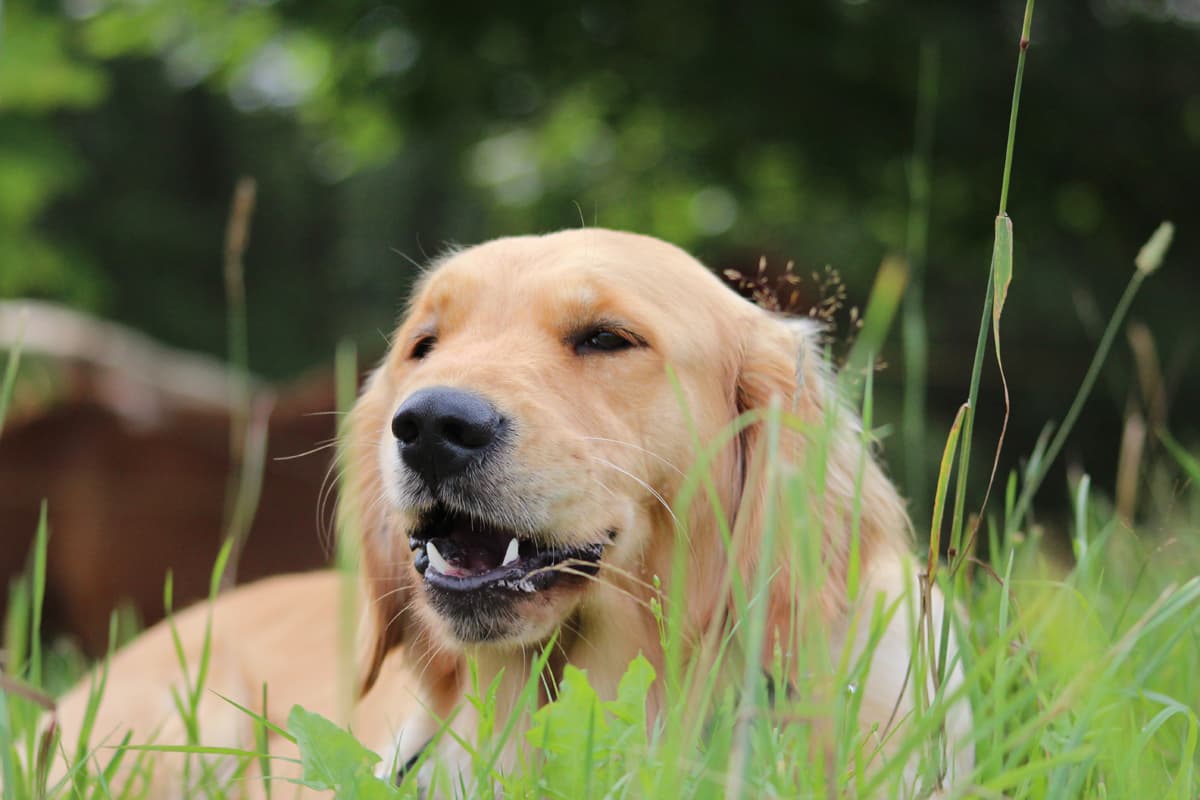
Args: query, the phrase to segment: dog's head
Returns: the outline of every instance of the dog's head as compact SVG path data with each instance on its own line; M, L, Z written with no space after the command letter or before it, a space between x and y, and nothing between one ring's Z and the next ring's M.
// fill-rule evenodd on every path
M753 418L773 402L803 418L819 419L831 393L806 327L784 322L739 297L685 252L653 238L586 228L544 236L503 239L449 254L423 276L383 363L370 380L351 417L347 446L348 487L345 507L364 535L364 562L373 614L367 684L387 650L401 641L425 637L434 650L528 645L544 641L558 628L573 621L603 587L622 582L628 591L645 593L654 576L668 576L675 537L688 535L689 614L701 625L720 605L717 588L730 559L717 530L729 520L735 537L754 537L762 523L762 498L747 490L759 471ZM688 519L676 520L670 505L703 452L712 496L693 505ZM853 483L853 435L835 440L828 454L842 484ZM845 561L844 524L834 521L823 556L837 574ZM743 542L735 560L747 570L760 554L752 542ZM789 433L782 442L788 458L798 458L804 436ZM870 514L904 512L890 495ZM848 513L848 503L833 501L828 514L837 520ZM728 434L738 417L752 423L739 433ZM897 527L894 519L863 527Z

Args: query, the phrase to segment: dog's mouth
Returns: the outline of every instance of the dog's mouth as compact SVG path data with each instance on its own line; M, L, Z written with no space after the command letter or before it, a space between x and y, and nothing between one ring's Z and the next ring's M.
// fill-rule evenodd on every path
M532 593L542 591L570 578L585 580L598 574L604 544L599 542L576 546L554 547L491 522L439 506L423 515L408 539L414 554L414 566L430 587L453 592L484 592Z

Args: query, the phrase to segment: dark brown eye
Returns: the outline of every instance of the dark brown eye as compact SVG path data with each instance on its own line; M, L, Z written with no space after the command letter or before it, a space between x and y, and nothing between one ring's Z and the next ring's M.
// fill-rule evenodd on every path
M638 344L630 336L621 334L609 329L597 329L585 333L576 340L575 349L577 353L582 354L597 352L613 352L634 347Z
M426 335L419 339L414 345L410 354L410 359L415 360L421 360L431 352L437 341L437 337L432 335Z

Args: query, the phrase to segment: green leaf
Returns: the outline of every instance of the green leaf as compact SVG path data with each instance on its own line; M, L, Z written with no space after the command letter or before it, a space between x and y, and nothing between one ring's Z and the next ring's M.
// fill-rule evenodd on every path
M605 704L605 710L613 716L615 720L626 726L634 726L644 734L646 727L646 699L651 685L656 677L656 672L648 660L640 652L637 657L631 662L619 684L617 699Z
M357 741L351 734L320 715L294 705L289 715L288 731L295 738L300 750L303 769L302 783L309 788L334 791L340 800L371 800L400 797L399 790L389 782L374 775L374 768L381 760L380 756Z
M994 276L994 286L992 317L995 347L999 358L1000 346L999 326L1013 271L1013 231L1011 219L1005 214L996 216L992 263Z
M968 406L964 403L959 409L948 435L939 469L931 524L929 556L927 569L931 583L936 572L940 548L941 530L950 475L953 467L953 462L963 422Z
M557 699L535 711L532 728L527 735L527 741L540 750L544 760L541 773L549 797L585 797L592 773L607 762L605 743L608 737L608 727L598 695L588 682L586 673L568 664L564 671Z
M647 747L646 696L657 674L649 661L641 654L629 665L619 685L616 698L603 704L588 681L586 673L569 665L565 669L557 698L536 711L526 741L538 750L543 761L540 772L546 795L558 797L586 797L594 787L606 785L619 776L628 775L645 760Z
M554 702L545 705L534 713L533 724L526 737L530 743L548 754L569 755L576 756L581 753L589 737L589 730L580 722L590 719L602 731L606 728L598 695L588 682L586 672L568 664L564 671L558 696Z

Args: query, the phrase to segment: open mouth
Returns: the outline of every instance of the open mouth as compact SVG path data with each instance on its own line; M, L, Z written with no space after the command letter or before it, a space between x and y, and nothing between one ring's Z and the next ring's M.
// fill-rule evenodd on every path
M427 584L438 589L458 592L501 591L516 593L531 593L544 590L567 578L584 579L598 574L603 543L564 547L551 547L530 538L521 538L512 530L439 506L424 516L409 538L410 546L414 552L414 565Z

